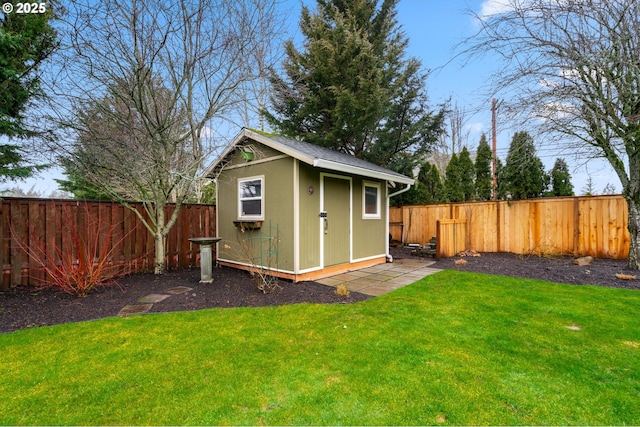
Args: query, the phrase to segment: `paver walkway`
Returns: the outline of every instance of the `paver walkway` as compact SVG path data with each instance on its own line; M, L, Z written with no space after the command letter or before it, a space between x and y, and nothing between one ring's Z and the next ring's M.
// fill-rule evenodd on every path
M430 261L410 259L399 259L391 263L382 264L337 275L317 280L317 282L327 285L336 287L342 283L349 291L355 291L369 295L378 296L389 292L412 283L428 275L441 271L442 270L428 267L436 262Z

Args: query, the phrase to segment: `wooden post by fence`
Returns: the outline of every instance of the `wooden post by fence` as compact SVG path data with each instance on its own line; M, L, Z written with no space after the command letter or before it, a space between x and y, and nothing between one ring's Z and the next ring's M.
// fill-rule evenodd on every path
M46 280L44 269L19 246L38 247L48 254L55 254L58 258L64 254L74 253L77 242L68 230L75 230L82 239L95 243L99 248L109 248L112 263L126 265L129 271L153 271L154 239L133 211L116 202L85 202L69 200L5 198L0 201L0 260L2 268L0 289L21 285L33 285ZM183 205L175 224L167 237L166 252L168 268L183 268L199 266L199 246L191 244L188 239L193 237L216 236L215 223L216 207L212 205ZM144 212L142 205L133 203L138 212ZM166 216L176 207L171 204L167 209Z
M450 219L436 220L436 236L437 240L436 255L436 259L453 256L458 253L467 249L466 245L467 237L467 220Z

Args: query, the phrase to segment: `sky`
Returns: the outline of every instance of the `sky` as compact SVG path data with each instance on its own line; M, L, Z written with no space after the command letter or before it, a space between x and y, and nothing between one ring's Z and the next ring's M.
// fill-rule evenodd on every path
M409 40L408 54L419 59L430 73L427 82L427 89L431 104L434 108L450 99L464 111L466 120L465 129L470 131L467 143L470 150L474 150L483 132L491 139L491 97L487 84L492 74L497 71L495 63L489 55L481 61L466 63L462 58L456 58L456 45L475 32L477 25L468 10L481 15L499 11L502 7L499 0L400 0L398 6L398 21ZM572 159L566 158L571 170L574 192L579 195L583 193L588 177L592 178L596 195L601 193L604 187L611 182L619 192L621 186L612 169L603 161L591 161L586 165L580 165ZM46 196L58 188L52 178L64 178L59 170L53 169L25 182L6 184L2 188L18 186L26 190L33 188ZM315 0L284 0L283 7L290 21L286 28L290 33L287 38L300 39L298 24L302 3L314 9ZM501 122L498 110L497 131L497 155L504 161L513 134L519 130L510 123ZM561 152L555 147L538 144L538 154L548 171ZM236 135L238 130L229 134L229 139Z

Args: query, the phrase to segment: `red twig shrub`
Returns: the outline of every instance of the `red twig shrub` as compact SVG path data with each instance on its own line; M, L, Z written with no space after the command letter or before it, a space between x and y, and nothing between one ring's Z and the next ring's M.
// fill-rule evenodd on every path
M61 232L62 239L69 240L69 245L58 242L46 244L42 237L31 228L29 232L28 242L18 237L10 223L13 241L33 260L44 270L45 278L40 288L56 288L79 297L85 297L95 286L107 286L116 284L117 278L133 272L130 263L120 262L116 258L116 250L128 235L135 231L135 227L121 236L115 237L116 231L123 224L115 223L100 216L92 216L88 204L84 203L75 210L66 205L62 206L61 215L56 215L55 224ZM82 217L86 223L81 225L78 219Z

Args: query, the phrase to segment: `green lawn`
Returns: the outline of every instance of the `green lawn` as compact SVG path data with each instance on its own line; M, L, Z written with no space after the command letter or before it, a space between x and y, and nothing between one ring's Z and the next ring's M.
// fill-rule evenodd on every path
M0 424L116 424L141 425L226 424L333 425L482 424L607 425L640 424L640 291L573 286L469 273L444 271L387 295L353 305L301 305L263 308L223 309L118 318L20 331L0 336Z

